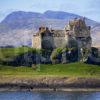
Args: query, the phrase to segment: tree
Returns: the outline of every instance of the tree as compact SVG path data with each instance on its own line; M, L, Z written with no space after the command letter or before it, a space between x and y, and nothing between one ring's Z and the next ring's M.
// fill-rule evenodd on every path
M60 62L62 53L62 48L57 48L53 50L51 56L50 57L53 64Z

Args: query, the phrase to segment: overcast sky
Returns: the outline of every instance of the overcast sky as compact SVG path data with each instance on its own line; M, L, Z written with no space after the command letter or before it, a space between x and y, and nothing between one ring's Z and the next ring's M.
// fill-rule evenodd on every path
M100 23L100 0L0 0L0 21L4 19L6 15L7 16L10 13L14 11L25 11L40 12L42 13L48 10L61 11L69 12L72 13L80 15L85 16L96 21L99 21Z

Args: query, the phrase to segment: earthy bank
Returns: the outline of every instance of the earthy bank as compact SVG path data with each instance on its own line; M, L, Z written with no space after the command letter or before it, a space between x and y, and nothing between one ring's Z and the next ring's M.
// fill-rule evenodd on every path
M46 90L50 91L48 90L57 91L71 91L76 90L74 91L81 90L87 90L100 91L100 78L95 78L89 77L91 78L81 77L55 77L57 76L53 77L45 77L43 76L31 78L24 78L16 77L18 78L10 77L8 81L8 77L2 77L4 76L0 77L0 91L9 91L13 90L11 91L16 90L14 91L21 90L29 91L40 90Z

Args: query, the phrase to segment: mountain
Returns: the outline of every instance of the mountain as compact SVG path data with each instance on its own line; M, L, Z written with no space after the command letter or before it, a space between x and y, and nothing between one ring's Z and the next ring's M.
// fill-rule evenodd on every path
M15 46L26 45L31 45L31 43L32 35L37 31L40 26L44 26L51 27L54 29L63 29L66 24L67 24L69 20L77 17L78 18L83 17L75 14L65 12L57 11L49 11L51 10L47 11L43 13L31 12L27 12L21 11L13 12L6 17L0 24L0 46L4 46L11 45ZM94 29L92 32L93 32L93 37L95 34L95 32L97 33L99 31L97 29L100 29L100 23L97 22L89 19L87 17L86 19L86 23L91 26L95 28ZM97 30L96 32L95 30L96 30Z
M94 47L99 47L100 49L100 24L99 24L95 26L94 26L91 31L92 35L92 42Z

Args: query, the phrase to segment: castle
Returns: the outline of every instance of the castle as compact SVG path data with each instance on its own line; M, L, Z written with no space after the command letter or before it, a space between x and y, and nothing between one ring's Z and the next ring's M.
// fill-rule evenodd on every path
M78 48L79 54L82 54L80 55L84 54L84 51L82 50L86 49L88 52L88 54L91 50L91 46L92 42L90 33L91 27L86 25L85 20L85 18L76 18L74 19L69 21L67 25L65 26L63 30L56 30L50 29L46 27L40 27L38 32L37 33L33 35L32 43L32 47L34 48L41 49L48 49L53 50L53 49L61 47L61 48L70 47L68 48L76 47Z

